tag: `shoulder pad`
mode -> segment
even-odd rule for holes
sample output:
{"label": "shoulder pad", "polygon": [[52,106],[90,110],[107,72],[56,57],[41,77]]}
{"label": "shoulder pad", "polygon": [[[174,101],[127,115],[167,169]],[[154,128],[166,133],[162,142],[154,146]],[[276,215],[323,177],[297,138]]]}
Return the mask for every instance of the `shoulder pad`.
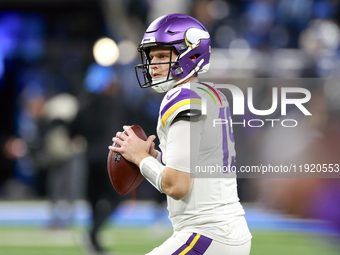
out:
{"label": "shoulder pad", "polygon": [[201,116],[201,110],[193,109],[189,109],[191,110],[186,110],[179,113],[174,119],[171,124],[175,124],[174,123],[181,120],[187,121],[198,122]]}

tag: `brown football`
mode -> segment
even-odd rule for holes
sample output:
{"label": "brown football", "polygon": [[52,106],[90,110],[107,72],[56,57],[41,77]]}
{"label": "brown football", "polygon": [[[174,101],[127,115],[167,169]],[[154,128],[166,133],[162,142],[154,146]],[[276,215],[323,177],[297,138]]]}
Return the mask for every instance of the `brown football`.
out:
{"label": "brown football", "polygon": [[[135,165],[135,164],[128,161],[119,153],[114,152],[110,150],[108,156],[107,166],[110,179],[113,186],[118,193],[122,195],[127,194],[132,191],[142,182],[144,178],[140,171],[139,166]],[[144,140],[147,140],[147,137],[144,131],[141,127],[137,125],[132,125],[132,129],[138,137]],[[113,142],[113,146],[118,147],[120,146],[114,143]]]}

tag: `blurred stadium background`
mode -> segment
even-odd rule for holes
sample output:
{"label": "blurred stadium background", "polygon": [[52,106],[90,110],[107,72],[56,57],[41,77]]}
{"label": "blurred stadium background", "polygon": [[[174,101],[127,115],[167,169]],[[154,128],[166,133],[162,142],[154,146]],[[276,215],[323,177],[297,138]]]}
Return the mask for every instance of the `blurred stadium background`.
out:
{"label": "blurred stadium background", "polygon": [[[271,106],[271,87],[290,86],[307,88],[313,95],[308,107],[313,116],[306,117],[291,109],[287,115],[299,120],[299,126],[288,131],[279,126],[255,128],[234,126],[238,165],[283,164],[340,163],[340,51],[340,0],[174,0],[170,1],[162,0],[1,0],[0,5],[0,254],[86,254],[82,242],[82,235],[90,221],[91,213],[85,194],[88,177],[86,152],[88,141],[80,136],[71,137],[69,127],[80,109],[88,103],[87,94],[112,93],[121,100],[120,110],[125,112],[124,117],[110,116],[118,126],[129,123],[142,125],[148,135],[154,134],[161,97],[150,90],[140,89],[136,81],[134,66],[140,61],[136,49],[148,24],[157,17],[169,13],[185,13],[193,16],[202,22],[210,32],[212,40],[211,70],[200,79],[211,82],[234,84],[244,90],[248,87],[254,87],[254,106],[265,110]],[[253,235],[252,254],[339,254],[340,214],[340,179],[292,178],[241,178],[239,182],[239,194],[247,212],[246,217]],[[114,211],[101,236],[105,247],[120,254],[144,254],[164,241],[171,233],[163,198],[145,180],[135,193],[125,196],[118,209]],[[241,118],[254,118],[249,112]],[[238,115],[233,120],[243,122]],[[97,116],[108,114],[104,111]]]}

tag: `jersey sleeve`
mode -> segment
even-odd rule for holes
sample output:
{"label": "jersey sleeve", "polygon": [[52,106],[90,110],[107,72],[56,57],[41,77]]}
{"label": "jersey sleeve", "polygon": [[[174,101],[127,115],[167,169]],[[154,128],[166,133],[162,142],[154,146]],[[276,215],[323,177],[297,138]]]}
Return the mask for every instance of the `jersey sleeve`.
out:
{"label": "jersey sleeve", "polygon": [[178,88],[169,91],[166,95],[164,99],[164,103],[160,113],[161,123],[164,128],[169,128],[174,120],[178,114],[184,111],[192,110],[201,111],[201,107],[202,101],[201,97],[194,91],[187,88]]}
{"label": "jersey sleeve", "polygon": [[[197,121],[199,122],[190,123],[187,121],[179,121],[173,124],[169,129],[167,139],[166,162],[166,166],[179,171],[183,172],[190,173],[191,167],[189,166],[197,165],[198,158],[201,139],[201,133],[203,129],[203,120]],[[195,137],[195,139],[191,139],[191,137]]]}

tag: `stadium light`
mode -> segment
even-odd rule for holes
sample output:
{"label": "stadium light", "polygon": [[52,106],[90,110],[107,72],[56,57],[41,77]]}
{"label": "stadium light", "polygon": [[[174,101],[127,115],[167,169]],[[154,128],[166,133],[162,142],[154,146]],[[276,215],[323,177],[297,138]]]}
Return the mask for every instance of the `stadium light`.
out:
{"label": "stadium light", "polygon": [[112,39],[108,38],[99,38],[95,43],[93,47],[93,54],[96,62],[100,65],[105,66],[109,66],[115,64],[119,57],[119,49],[117,45]]}

